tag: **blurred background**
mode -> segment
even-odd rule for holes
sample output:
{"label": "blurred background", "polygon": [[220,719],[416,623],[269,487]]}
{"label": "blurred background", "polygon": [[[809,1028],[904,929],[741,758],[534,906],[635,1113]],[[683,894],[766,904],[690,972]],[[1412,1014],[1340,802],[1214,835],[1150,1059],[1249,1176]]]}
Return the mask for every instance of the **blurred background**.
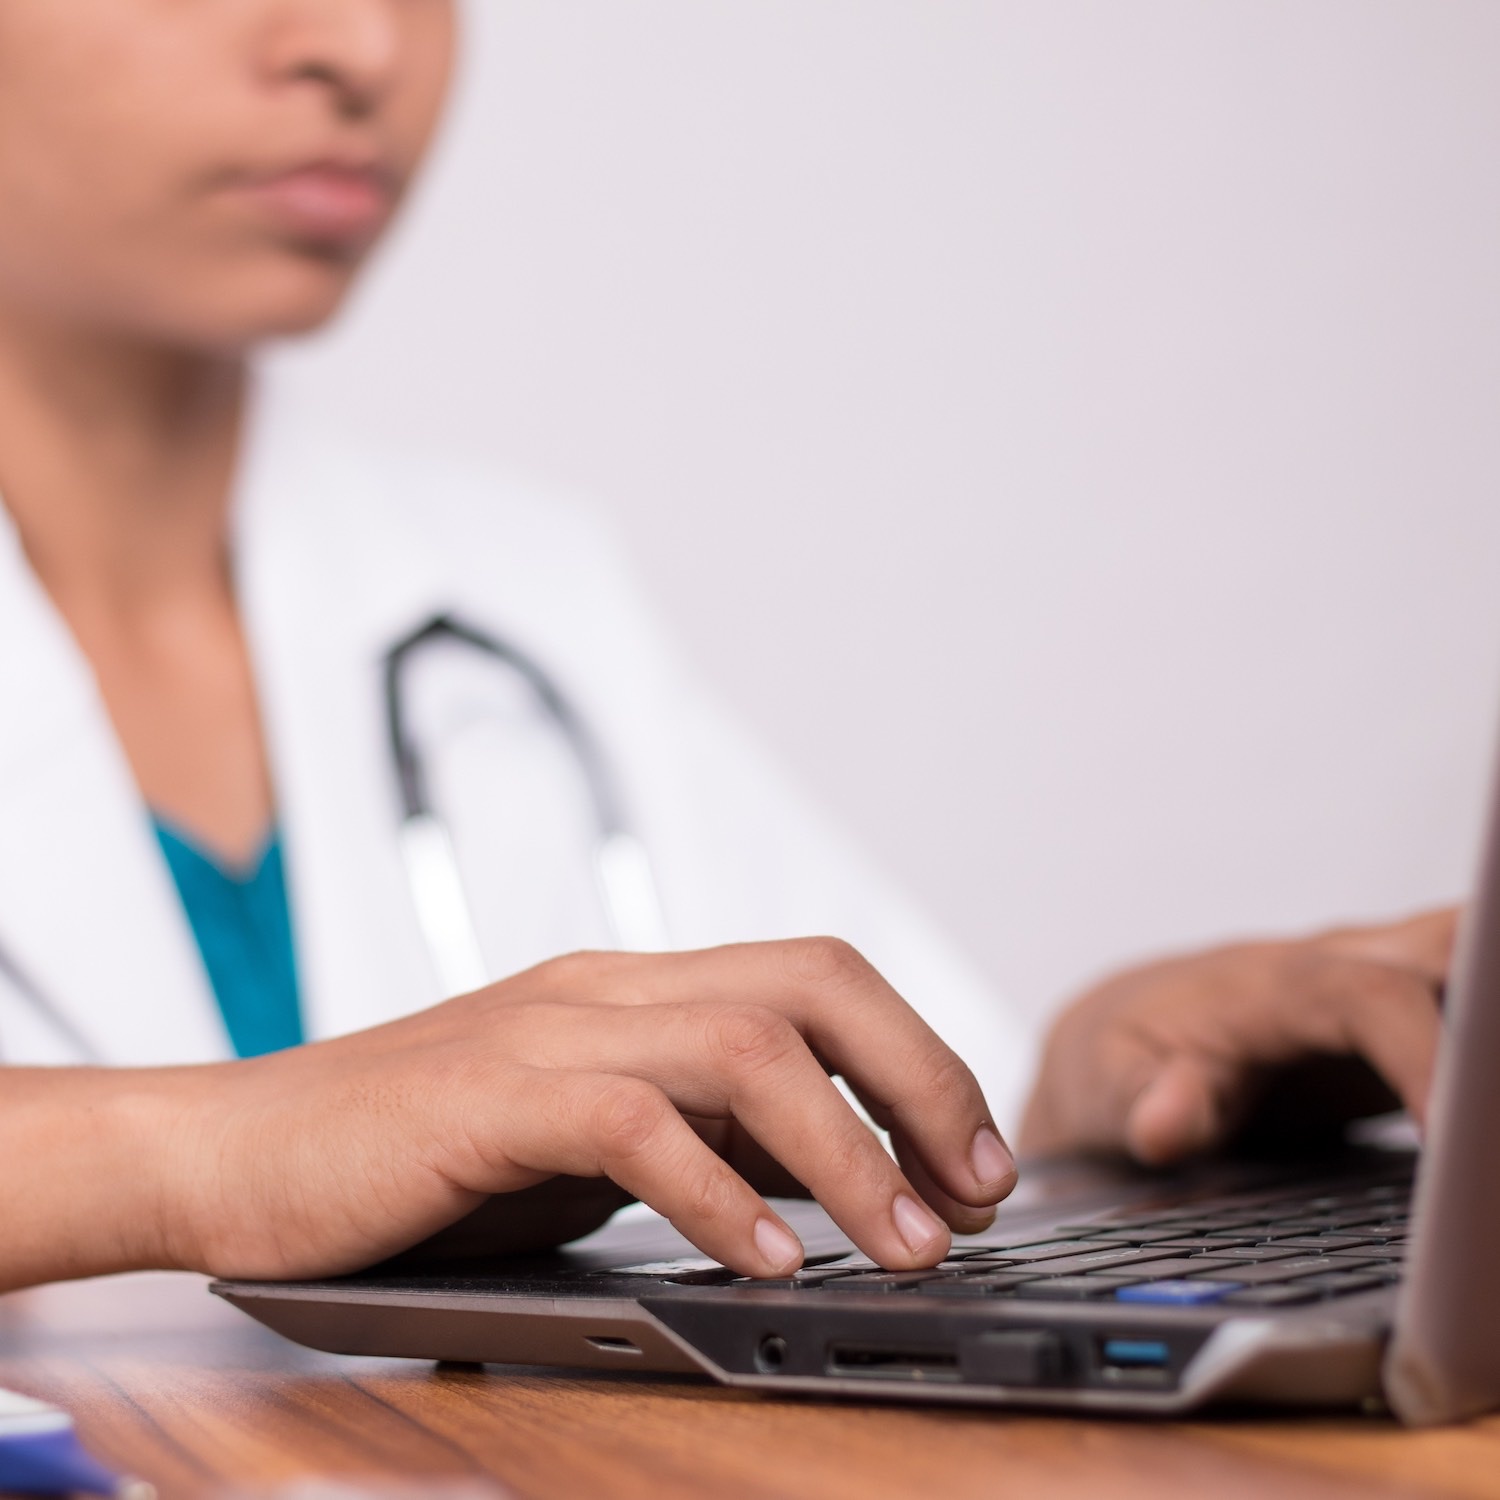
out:
{"label": "blurred background", "polygon": [[1396,911],[1457,896],[1470,878],[1500,693],[1500,8],[1490,0],[727,0],[481,0],[471,5],[463,91],[419,200],[350,316],[323,341],[277,355],[273,381],[337,426],[446,448],[593,499],[616,518],[661,612],[704,677],[1018,1001],[1038,1012],[1108,965],[1165,946]]}

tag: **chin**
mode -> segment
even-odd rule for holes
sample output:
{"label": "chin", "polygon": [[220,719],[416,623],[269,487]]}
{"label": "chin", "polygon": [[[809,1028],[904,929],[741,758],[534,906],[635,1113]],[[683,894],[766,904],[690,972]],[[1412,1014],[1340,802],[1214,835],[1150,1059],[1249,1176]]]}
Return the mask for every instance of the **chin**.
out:
{"label": "chin", "polygon": [[197,347],[219,351],[244,352],[262,342],[312,333],[329,323],[341,310],[356,280],[361,262],[357,258],[310,255],[279,258],[279,264],[246,270],[229,278],[200,277],[194,285],[193,305],[162,319],[175,340]]}

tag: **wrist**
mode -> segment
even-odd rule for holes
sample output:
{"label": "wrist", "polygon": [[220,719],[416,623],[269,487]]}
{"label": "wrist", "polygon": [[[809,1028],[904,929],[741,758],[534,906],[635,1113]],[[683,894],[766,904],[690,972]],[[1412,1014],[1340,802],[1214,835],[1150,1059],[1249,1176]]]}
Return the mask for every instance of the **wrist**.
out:
{"label": "wrist", "polygon": [[5,1070],[2,1115],[7,1150],[0,1162],[0,1201],[26,1208],[7,1215],[7,1234],[0,1248],[0,1289],[149,1268],[168,1268],[183,1264],[174,1249],[171,1200],[167,1193],[181,1132],[168,1070],[141,1070],[25,1068]]}
{"label": "wrist", "polygon": [[141,1270],[201,1270],[205,1268],[204,1229],[215,1221],[212,1199],[218,1176],[216,1114],[224,1093],[223,1065],[138,1070],[90,1070],[79,1106],[70,1112],[75,1182],[88,1189],[69,1193],[77,1207],[71,1242],[77,1249],[77,1264],[51,1275],[75,1277]]}
{"label": "wrist", "polygon": [[120,1195],[111,1205],[111,1220],[118,1226],[117,1269],[196,1270],[201,1260],[196,1251],[207,1170],[201,1159],[206,1132],[206,1083],[195,1075],[218,1069],[182,1068],[120,1075],[99,1121],[101,1135],[107,1136],[113,1180],[121,1183]]}
{"label": "wrist", "polygon": [[226,1229],[223,1195],[226,1162],[223,1123],[233,1109],[233,1084],[240,1064],[212,1064],[158,1070],[138,1076],[132,1087],[122,1088],[115,1102],[118,1138],[136,1165],[135,1219],[124,1248],[140,1268],[209,1272],[215,1262],[215,1241]]}

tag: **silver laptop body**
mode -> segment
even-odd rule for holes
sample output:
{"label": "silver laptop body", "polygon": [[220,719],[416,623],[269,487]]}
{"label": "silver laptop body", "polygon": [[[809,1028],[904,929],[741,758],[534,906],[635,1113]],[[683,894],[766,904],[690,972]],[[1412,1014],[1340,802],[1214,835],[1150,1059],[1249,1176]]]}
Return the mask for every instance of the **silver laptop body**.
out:
{"label": "silver laptop body", "polygon": [[351,1278],[301,1283],[216,1282],[211,1290],[288,1338],[329,1352],[436,1360],[700,1374],[745,1389],[899,1400],[1173,1414],[1219,1402],[1385,1407],[1410,1424],[1445,1422],[1500,1406],[1500,794],[1497,790],[1475,896],[1463,923],[1427,1137],[1419,1163],[1408,1152],[1368,1151],[1315,1162],[1229,1165],[1166,1178],[1072,1162],[1036,1163],[986,1234],[956,1243],[952,1261],[927,1278],[891,1276],[866,1263],[812,1204],[780,1204],[809,1247],[809,1265],[795,1281],[768,1285],[738,1278],[709,1262],[661,1221],[616,1223],[557,1254],[475,1260],[426,1271],[397,1262]]}

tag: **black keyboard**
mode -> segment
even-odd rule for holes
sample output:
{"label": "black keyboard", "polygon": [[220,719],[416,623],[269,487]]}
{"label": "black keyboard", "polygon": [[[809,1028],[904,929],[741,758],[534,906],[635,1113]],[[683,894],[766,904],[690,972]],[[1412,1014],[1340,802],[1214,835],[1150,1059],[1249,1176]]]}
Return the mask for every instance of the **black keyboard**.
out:
{"label": "black keyboard", "polygon": [[851,1256],[821,1258],[784,1281],[743,1278],[712,1264],[628,1268],[608,1274],[652,1274],[673,1282],[818,1293],[886,1293],[938,1297],[1038,1300],[1106,1300],[1163,1306],[1290,1307],[1377,1289],[1400,1281],[1406,1249],[1410,1193],[1409,1169],[1398,1176],[1354,1187],[1228,1196],[1165,1208],[1114,1211],[1087,1222],[1057,1226],[1046,1234],[955,1248],[950,1259],[927,1271],[892,1272]]}

